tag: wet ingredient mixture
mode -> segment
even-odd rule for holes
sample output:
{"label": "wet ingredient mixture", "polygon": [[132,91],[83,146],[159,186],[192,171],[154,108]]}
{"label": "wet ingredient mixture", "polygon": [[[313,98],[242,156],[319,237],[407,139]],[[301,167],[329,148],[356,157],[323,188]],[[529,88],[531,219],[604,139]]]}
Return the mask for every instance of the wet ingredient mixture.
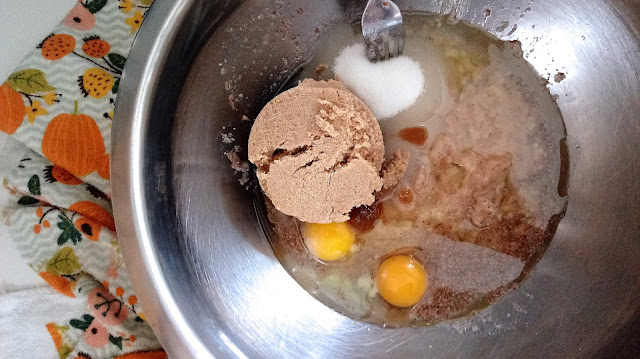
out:
{"label": "wet ingredient mixture", "polygon": [[[282,264],[303,287],[327,305],[353,318],[390,326],[425,325],[462,316],[486,306],[523,280],[549,244],[566,204],[566,189],[560,187],[563,166],[560,147],[565,133],[559,110],[534,70],[523,59],[518,43],[502,42],[464,23],[449,25],[437,17],[421,15],[405,16],[407,39],[405,50],[405,71],[395,72],[400,78],[417,69],[423,74],[422,80],[408,84],[410,101],[396,99],[390,104],[374,100],[390,89],[380,88],[386,70],[362,62],[359,52],[360,31],[348,26],[334,28],[319,37],[317,50],[292,82],[293,89],[279,95],[294,96],[284,101],[291,108],[275,116],[269,104],[256,120],[249,144],[250,159],[258,167],[258,178],[266,196],[260,198],[268,213],[271,243]],[[351,134],[359,122],[366,139]],[[305,104],[298,102],[301,96],[312,96]],[[324,82],[303,79],[329,80],[338,77],[341,81]],[[357,170],[348,168],[353,163],[362,164]]]}

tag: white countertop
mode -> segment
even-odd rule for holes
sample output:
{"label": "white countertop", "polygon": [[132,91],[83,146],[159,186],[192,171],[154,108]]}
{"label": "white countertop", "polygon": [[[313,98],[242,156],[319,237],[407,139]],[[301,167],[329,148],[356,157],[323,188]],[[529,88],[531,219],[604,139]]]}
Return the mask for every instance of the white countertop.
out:
{"label": "white countertop", "polygon": [[[77,1],[70,0],[0,0],[0,83],[4,82],[13,69],[19,65],[21,60],[56,26]],[[22,261],[4,225],[4,220],[0,220],[0,294],[11,291],[42,286],[46,285],[43,280]],[[0,181],[12,168],[13,164],[7,151],[7,136],[0,131]],[[5,207],[8,199],[8,192],[1,187],[0,192],[0,210]]]}

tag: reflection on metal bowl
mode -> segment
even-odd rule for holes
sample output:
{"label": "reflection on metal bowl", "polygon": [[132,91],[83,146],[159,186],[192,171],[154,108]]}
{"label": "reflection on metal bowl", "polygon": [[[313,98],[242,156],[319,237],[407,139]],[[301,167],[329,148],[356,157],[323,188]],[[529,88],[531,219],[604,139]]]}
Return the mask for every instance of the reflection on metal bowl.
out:
{"label": "reflection on metal bowl", "polygon": [[[252,192],[239,185],[220,137],[224,127],[236,128],[234,143],[245,144],[251,124],[241,116],[253,117],[312,52],[317,34],[334,24],[351,22],[359,17],[366,2],[300,0],[291,5],[278,0],[218,1],[158,1],[150,11],[131,52],[119,94],[113,136],[112,161],[113,194],[118,233],[128,267],[149,321],[171,357],[206,358],[458,357],[463,358],[492,357],[570,358],[604,354],[627,336],[640,310],[636,294],[640,288],[640,163],[638,159],[640,136],[640,3],[629,0],[605,1],[576,1],[528,0],[475,2],[464,0],[455,5],[455,15],[502,38],[519,40],[533,67],[544,77],[549,77],[567,128],[571,172],[569,180],[570,198],[568,209],[547,252],[522,285],[485,310],[469,318],[428,327],[387,329],[349,319],[324,306],[300,287],[282,268],[269,246],[254,209]],[[397,1],[402,11],[452,13],[450,1]]]}

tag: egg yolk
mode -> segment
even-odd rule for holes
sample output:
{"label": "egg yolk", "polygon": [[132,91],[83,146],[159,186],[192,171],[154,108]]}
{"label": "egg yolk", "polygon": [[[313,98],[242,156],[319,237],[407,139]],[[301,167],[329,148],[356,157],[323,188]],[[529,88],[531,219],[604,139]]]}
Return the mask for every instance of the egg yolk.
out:
{"label": "egg yolk", "polygon": [[344,221],[339,223],[329,223],[325,224],[311,223],[305,223],[303,236],[307,247],[310,252],[319,259],[325,261],[333,261],[343,259],[350,254],[356,238],[355,233],[351,227]]}
{"label": "egg yolk", "polygon": [[418,261],[411,257],[406,255],[397,255],[384,260],[378,268],[376,276],[376,284],[378,291],[384,300],[390,304],[399,307],[410,307],[418,303],[425,293],[427,289],[427,274],[423,267]]}

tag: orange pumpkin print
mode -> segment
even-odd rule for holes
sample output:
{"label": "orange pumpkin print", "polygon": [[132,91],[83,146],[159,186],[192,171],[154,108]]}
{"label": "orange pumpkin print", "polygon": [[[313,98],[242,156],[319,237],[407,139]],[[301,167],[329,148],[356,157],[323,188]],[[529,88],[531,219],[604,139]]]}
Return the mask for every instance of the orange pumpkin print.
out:
{"label": "orange pumpkin print", "polygon": [[84,177],[95,171],[103,178],[109,179],[109,155],[105,153],[105,146],[103,137],[94,119],[89,116],[77,113],[77,103],[76,101],[74,112],[70,114],[61,114],[53,118],[44,132],[42,143],[42,152],[50,161],[63,168],[78,177]]}
{"label": "orange pumpkin print", "polygon": [[115,231],[115,225],[114,220],[111,214],[106,210],[99,205],[93,202],[89,201],[81,201],[73,204],[68,209],[90,219],[99,224],[108,228],[113,231]]}
{"label": "orange pumpkin print", "polygon": [[63,168],[54,164],[53,166],[47,166],[44,171],[45,173],[45,179],[50,183],[59,182],[68,185],[78,185],[83,183],[82,181]]}
{"label": "orange pumpkin print", "polygon": [[41,48],[41,53],[44,58],[48,60],[58,60],[73,52],[75,48],[76,42],[75,38],[67,34],[56,34],[48,37],[44,40],[40,46]]}
{"label": "orange pumpkin print", "polygon": [[13,134],[18,128],[21,125],[26,114],[26,109],[21,95],[7,84],[0,85],[0,131],[4,132],[8,134]]}
{"label": "orange pumpkin print", "polygon": [[96,58],[101,58],[105,56],[109,53],[111,47],[109,43],[101,39],[97,36],[92,36],[84,39],[84,43],[82,47],[83,52],[88,56]]}
{"label": "orange pumpkin print", "polygon": [[75,203],[69,207],[69,209],[82,215],[74,224],[76,228],[92,241],[98,241],[100,237],[100,232],[103,226],[108,228],[113,231],[115,231],[115,225],[114,220],[110,213],[108,212],[100,206],[90,201],[84,201]]}
{"label": "orange pumpkin print", "polygon": [[75,298],[70,281],[64,277],[57,275],[55,275],[49,272],[40,272],[39,274],[49,285],[62,294],[66,296]]}

